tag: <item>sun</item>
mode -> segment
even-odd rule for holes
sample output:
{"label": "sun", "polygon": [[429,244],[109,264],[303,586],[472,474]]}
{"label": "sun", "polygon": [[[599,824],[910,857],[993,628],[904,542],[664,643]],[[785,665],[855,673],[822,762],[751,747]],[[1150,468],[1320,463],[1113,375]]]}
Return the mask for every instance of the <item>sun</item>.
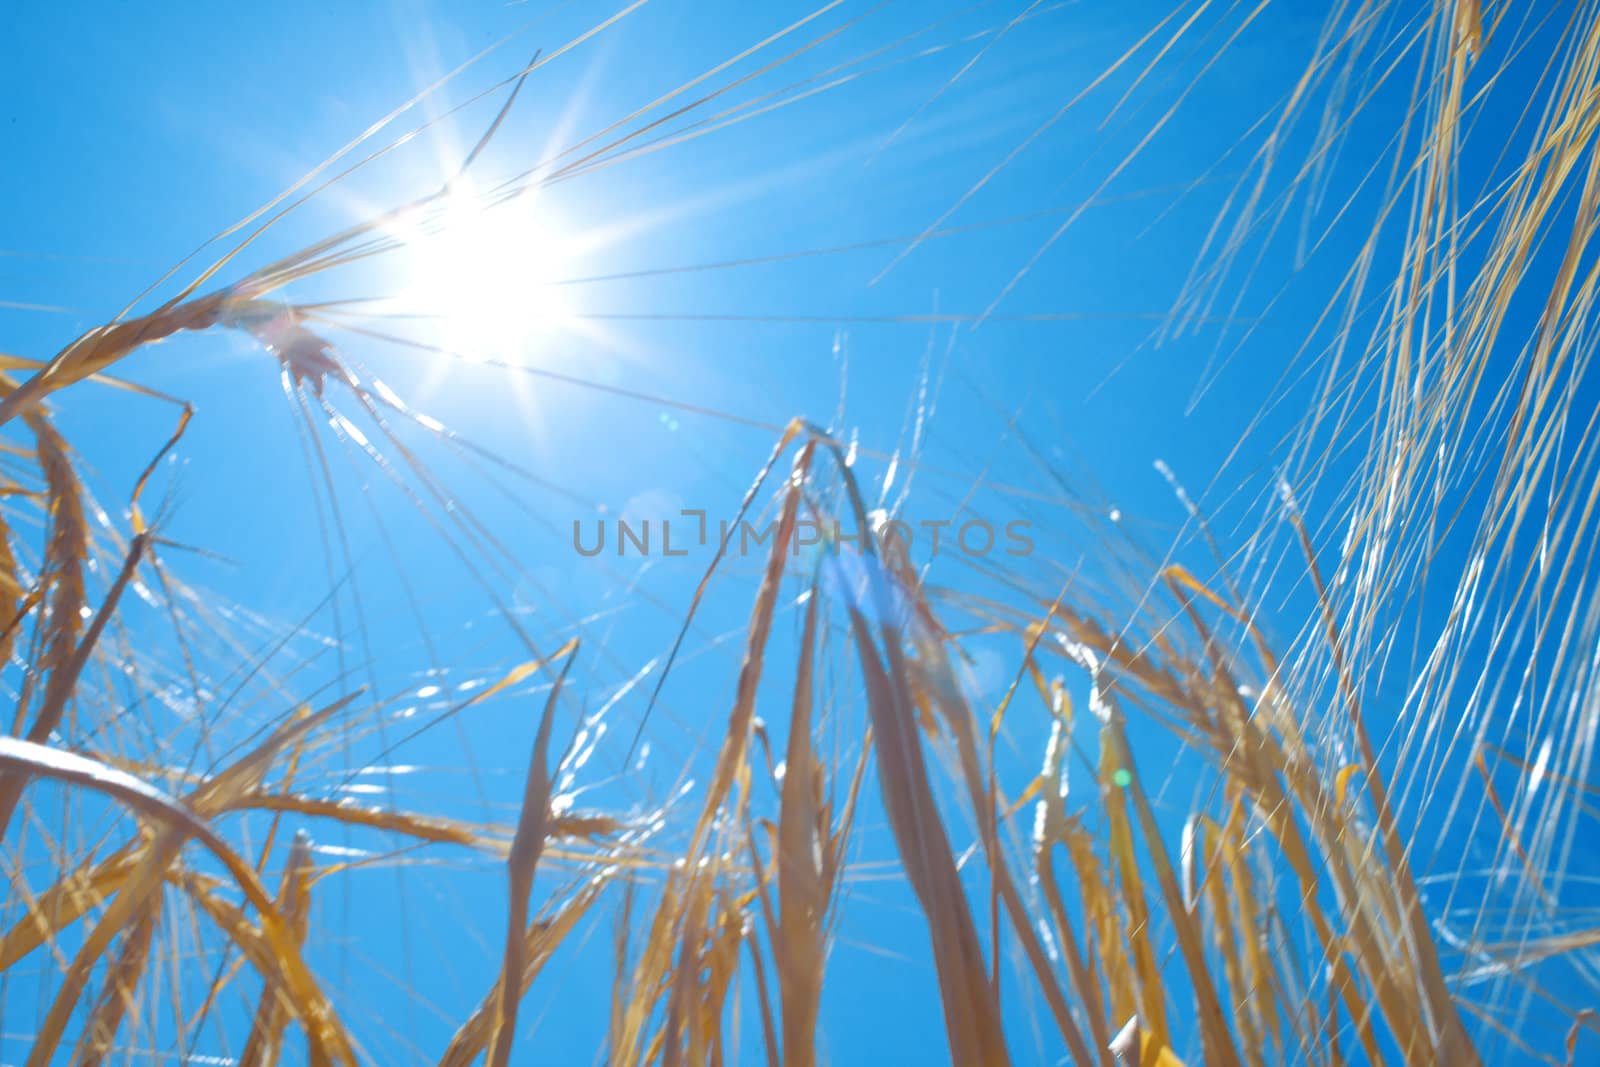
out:
{"label": "sun", "polygon": [[438,322],[442,341],[462,357],[479,360],[516,358],[542,341],[547,341],[571,318],[559,282],[570,273],[570,243],[534,197],[519,197],[492,204],[473,194],[457,193],[423,226],[408,236],[408,265],[402,304],[412,313]]}

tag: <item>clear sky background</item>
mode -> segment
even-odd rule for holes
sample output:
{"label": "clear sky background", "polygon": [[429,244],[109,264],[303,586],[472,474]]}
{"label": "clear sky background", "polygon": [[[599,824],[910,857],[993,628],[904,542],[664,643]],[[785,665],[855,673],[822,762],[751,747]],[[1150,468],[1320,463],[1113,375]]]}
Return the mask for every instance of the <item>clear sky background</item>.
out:
{"label": "clear sky background", "polygon": [[[328,327],[327,338],[403,399],[516,469],[403,430],[450,496],[505,545],[507,562],[492,564],[407,495],[425,484],[332,384],[326,396],[411,488],[313,406],[318,451],[270,356],[243,334],[213,331],[142,350],[117,373],[194,403],[197,417],[155,489],[170,498],[166,535],[209,552],[171,560],[181,577],[227,605],[253,647],[307,619],[294,688],[363,685],[424,719],[526,655],[496,600],[544,651],[576,633],[585,643],[561,736],[604,729],[576,779],[578,805],[650,811],[704,772],[730,703],[758,559],[734,559],[714,587],[644,734],[645,758],[622,761],[708,556],[585,559],[571,549],[572,523],[730,514],[791,416],[805,416],[858,444],[857,472],[871,501],[892,502],[909,481],[907,520],[1025,519],[1036,532],[1037,553],[1006,566],[1047,601],[1069,579],[1112,586],[1129,580],[1096,550],[1110,539],[1161,559],[1186,517],[1155,463],[1163,460],[1236,540],[1265,518],[1283,442],[1310,387],[1294,359],[1363,233],[1335,228],[1306,255],[1297,207],[1281,232],[1260,233],[1228,295],[1180,331],[1170,315],[1225,199],[1251,171],[1261,126],[1300,75],[1321,24],[1316,4],[1271,5],[1212,63],[1240,16],[1212,11],[1137,85],[1154,48],[1088,92],[1084,90],[1169,9],[1167,4],[847,3],[683,95],[685,105],[749,73],[751,77],[661,128],[688,137],[570,178],[468,226],[477,244],[434,243],[294,285],[288,300],[392,300],[343,312],[443,311],[444,320],[374,319],[367,325],[468,352],[459,360]],[[433,119],[426,131],[301,206],[219,274],[215,284],[440,186],[495,115],[505,90],[445,113],[589,29],[612,9],[588,3],[19,4],[0,14],[0,351],[41,359],[119,312],[205,241],[268,201],[377,120],[485,48],[499,46],[349,158]],[[465,855],[443,865],[385,864],[349,875],[319,898],[314,957],[379,1064],[435,1056],[497,967],[505,891],[493,863]],[[597,133],[808,13],[805,4],[651,3],[536,71],[471,177],[485,189]],[[944,1044],[923,930],[876,804],[868,815],[825,995],[823,1047],[833,1063],[936,1062]],[[360,771],[383,743],[352,739],[348,768],[327,768],[329,794],[503,821],[515,810],[538,698],[525,689],[465,714],[394,753],[398,776]],[[176,421],[171,405],[84,386],[55,405],[113,516]],[[526,1062],[588,1063],[604,1031],[613,953],[602,927],[534,986],[523,1017]],[[1381,136],[1410,83],[1382,83],[1326,184],[1352,189],[1387,146]],[[1053,1062],[1061,1055],[1020,982],[1005,1003],[1019,1062]],[[1150,730],[1150,764],[1175,828],[1200,781]],[[1016,670],[1015,648],[975,638],[969,683],[975,699],[993,702]],[[40,993],[15,985],[6,997],[0,1059],[17,1059]],[[1001,747],[1004,774],[1026,781],[1046,723],[1015,721]],[[138,710],[152,736],[187,737],[184,696]],[[977,570],[947,555],[928,561],[930,581],[959,591],[987,588]],[[216,257],[214,245],[137,306],[146,311]],[[1268,630],[1304,605],[1293,588],[1262,607]],[[719,129],[725,109],[770,94],[771,107]],[[373,845],[333,835],[317,838],[327,861]],[[739,1063],[762,1055],[749,1002]],[[789,604],[774,641],[792,649],[799,617]],[[836,28],[840,32],[774,70],[760,68]],[[225,1007],[235,1043],[248,1028],[242,1002]],[[774,654],[775,694],[793,655]]]}

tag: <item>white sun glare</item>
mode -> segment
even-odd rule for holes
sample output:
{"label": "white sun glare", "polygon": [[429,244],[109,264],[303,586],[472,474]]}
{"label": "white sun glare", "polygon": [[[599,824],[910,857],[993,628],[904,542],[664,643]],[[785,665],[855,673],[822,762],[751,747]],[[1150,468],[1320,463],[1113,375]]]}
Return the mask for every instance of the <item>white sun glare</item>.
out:
{"label": "white sun glare", "polygon": [[443,342],[462,356],[473,359],[513,359],[560,327],[568,314],[557,282],[571,269],[565,249],[568,243],[530,197],[486,207],[478,198],[458,195],[424,231],[410,238],[405,303],[412,311],[438,320]]}

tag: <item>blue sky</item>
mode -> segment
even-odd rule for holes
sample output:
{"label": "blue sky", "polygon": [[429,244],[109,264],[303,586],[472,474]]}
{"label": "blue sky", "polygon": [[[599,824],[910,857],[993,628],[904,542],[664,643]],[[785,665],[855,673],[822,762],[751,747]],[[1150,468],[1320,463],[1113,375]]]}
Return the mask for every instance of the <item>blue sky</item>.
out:
{"label": "blue sky", "polygon": [[[1125,582],[1091,551],[1109,535],[1161,558],[1186,516],[1153,463],[1164,460],[1232,533],[1256,523],[1307,382],[1261,415],[1360,235],[1337,230],[1296,273],[1292,234],[1271,234],[1245,299],[1177,337],[1163,328],[1211,223],[1250,162],[1245,145],[1309,57],[1320,19],[1295,3],[1267,8],[1130,163],[1123,164],[1237,23],[1211,14],[1137,87],[1149,50],[1053,122],[1052,117],[1166,12],[1165,4],[845,4],[793,36],[794,43],[839,35],[670,123],[669,130],[806,79],[811,95],[727,127],[574,177],[547,190],[484,225],[506,281],[535,280],[556,321],[501,320],[481,304],[445,323],[376,320],[375,327],[448,344],[469,341],[494,363],[455,360],[328,327],[326,336],[411,405],[537,480],[408,430],[449,495],[505,544],[506,562],[466,568],[406,495],[427,492],[417,474],[390,475],[314,410],[327,473],[266,352],[240,332],[183,336],[135,355],[118,374],[194,403],[197,417],[154,490],[170,495],[167,536],[209,552],[173,558],[183,579],[255,614],[234,620],[259,637],[311,615],[308,630],[333,639],[294,685],[363,684],[424,716],[526,655],[495,601],[546,651],[576,632],[585,643],[562,737],[615,696],[578,803],[647,810],[704,770],[728,708],[757,560],[734,560],[715,585],[645,732],[650,758],[624,768],[623,755],[707,558],[584,559],[571,550],[573,521],[670,518],[682,507],[728,516],[789,418],[802,414],[859,445],[858,474],[872,499],[912,486],[904,512],[914,523],[968,514],[1034,523],[1041,551],[1016,567],[1048,599],[1064,581]],[[273,197],[388,112],[484,48],[498,47],[350,158],[436,117],[421,135],[307,202],[221,272],[219,282],[440,186],[493,117],[504,89],[453,115],[442,112],[511,77],[537,49],[547,58],[610,11],[590,4],[17,5],[0,18],[8,46],[1,98],[0,351],[41,358],[121,310],[209,238]],[[377,1063],[404,1063],[438,1049],[493,976],[505,899],[498,870],[481,858],[454,857],[439,866],[381,866],[333,884],[319,904],[315,956]],[[650,4],[535,72],[471,178],[485,188],[574,145],[807,13],[804,5]],[[825,999],[823,1045],[833,1062],[927,1062],[943,1053],[923,928],[905,886],[872,865],[894,855],[880,812],[868,818]],[[532,733],[535,698],[524,692],[480,707],[405,747],[387,800],[468,818],[509,818]],[[58,419],[113,513],[176,421],[172,406],[84,386],[57,400]],[[604,926],[533,988],[522,1029],[536,1062],[584,1062],[604,1028],[613,959]],[[450,247],[424,246],[296,284],[284,296],[303,303],[438,295],[463,268]],[[1016,992],[1006,1005],[1019,1062],[1054,1062],[1041,1005]],[[1017,662],[1008,645],[974,639],[974,696],[996,699]],[[1006,774],[1028,776],[1045,723],[1017,721],[1003,747]],[[32,999],[8,995],[0,1056],[19,1054]],[[1357,176],[1384,144],[1362,127],[1335,173]],[[1176,820],[1202,777],[1178,763],[1162,789]],[[932,562],[931,580],[962,591],[982,578],[947,557]],[[135,309],[147,310],[217,254],[213,245]],[[788,51],[781,43],[705,82],[718,87]],[[749,1005],[739,1062],[761,1056]],[[1404,97],[1385,90],[1374,99],[1375,129]],[[799,615],[785,609],[775,641],[793,646]],[[370,737],[350,745],[354,768],[383,746]],[[148,725],[152,736],[188,737],[178,718]],[[1294,619],[1303,588],[1265,607]],[[371,433],[334,384],[328,402]],[[916,467],[905,460],[919,412],[924,418]],[[781,694],[786,657],[777,653],[770,685]],[[945,232],[896,257],[936,221]],[[369,845],[332,836],[326,852]],[[324,500],[332,485],[343,536]]]}

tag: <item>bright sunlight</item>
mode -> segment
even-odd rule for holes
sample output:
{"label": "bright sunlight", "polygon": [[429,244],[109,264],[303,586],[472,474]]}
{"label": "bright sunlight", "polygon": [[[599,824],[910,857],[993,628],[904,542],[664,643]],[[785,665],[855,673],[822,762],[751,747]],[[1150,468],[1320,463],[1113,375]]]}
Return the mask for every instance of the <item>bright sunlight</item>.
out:
{"label": "bright sunlight", "polygon": [[406,236],[410,249],[405,286],[400,302],[408,313],[438,319],[444,342],[466,359],[512,358],[559,327],[570,313],[560,296],[559,280],[567,273],[570,244],[533,198],[525,197],[489,204],[473,193],[457,193],[438,215]]}

